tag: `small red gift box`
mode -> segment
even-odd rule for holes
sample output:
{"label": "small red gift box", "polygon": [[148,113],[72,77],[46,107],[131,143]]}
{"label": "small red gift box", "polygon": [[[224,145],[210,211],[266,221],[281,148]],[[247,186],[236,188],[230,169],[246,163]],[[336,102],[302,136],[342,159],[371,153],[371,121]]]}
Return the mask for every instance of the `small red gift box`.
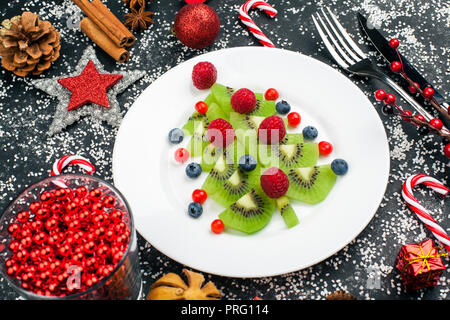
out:
{"label": "small red gift box", "polygon": [[404,283],[406,290],[415,290],[436,285],[441,275],[446,268],[443,263],[441,257],[448,254],[442,252],[443,249],[435,246],[432,239],[429,239],[418,244],[403,245],[396,259],[396,267],[401,273],[401,277]]}

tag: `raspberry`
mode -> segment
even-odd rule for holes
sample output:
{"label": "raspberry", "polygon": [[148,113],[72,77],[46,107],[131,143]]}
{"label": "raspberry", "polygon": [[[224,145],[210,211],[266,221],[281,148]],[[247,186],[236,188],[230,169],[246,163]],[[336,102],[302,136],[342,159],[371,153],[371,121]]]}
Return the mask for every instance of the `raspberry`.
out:
{"label": "raspberry", "polygon": [[237,112],[242,114],[246,114],[249,113],[254,110],[257,102],[255,94],[250,90],[245,88],[242,88],[237,91],[232,95],[231,100],[231,104],[233,109]]}
{"label": "raspberry", "polygon": [[234,142],[235,137],[235,133],[231,124],[222,118],[217,119],[212,121],[208,127],[207,133],[209,140],[213,144],[218,147],[224,147]]}
{"label": "raspberry", "polygon": [[268,144],[272,144],[272,142],[278,142],[282,141],[286,134],[286,130],[284,122],[279,116],[274,115],[268,117],[262,121],[260,125],[258,130],[258,134],[260,142]]}
{"label": "raspberry", "polygon": [[205,89],[209,89],[215,83],[217,79],[217,71],[215,67],[212,63],[208,62],[198,62],[194,67],[192,73],[192,77],[193,83],[196,88],[201,90]]}
{"label": "raspberry", "polygon": [[286,194],[289,187],[289,181],[287,175],[280,169],[276,167],[271,167],[264,172],[261,176],[260,180],[262,188],[268,197],[273,198],[278,198]]}

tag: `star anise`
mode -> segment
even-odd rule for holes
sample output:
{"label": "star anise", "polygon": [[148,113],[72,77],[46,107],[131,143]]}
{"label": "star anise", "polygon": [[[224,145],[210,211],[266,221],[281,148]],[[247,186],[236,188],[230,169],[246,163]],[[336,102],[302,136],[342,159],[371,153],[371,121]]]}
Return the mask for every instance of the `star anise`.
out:
{"label": "star anise", "polygon": [[140,29],[146,30],[153,22],[152,18],[151,18],[154,14],[154,12],[146,11],[144,11],[144,7],[142,7],[138,10],[131,8],[131,13],[129,13],[125,14],[126,22],[125,20],[125,25],[136,31]]}

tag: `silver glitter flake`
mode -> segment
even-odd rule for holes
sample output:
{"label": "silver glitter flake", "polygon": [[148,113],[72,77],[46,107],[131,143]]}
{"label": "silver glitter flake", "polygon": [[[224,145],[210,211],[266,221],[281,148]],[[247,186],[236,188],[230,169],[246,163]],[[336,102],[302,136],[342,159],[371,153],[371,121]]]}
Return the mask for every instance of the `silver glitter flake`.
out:
{"label": "silver glitter flake", "polygon": [[[94,47],[90,46],[86,48],[73,73],[58,78],[33,80],[31,82],[34,86],[50,95],[58,98],[59,102],[54,117],[47,134],[51,136],[62,131],[65,128],[81,118],[81,117],[89,115],[97,119],[106,121],[110,125],[116,127],[120,125],[122,118],[120,111],[120,107],[117,98],[117,94],[121,93],[129,86],[144,76],[146,71],[136,70],[120,73],[124,76],[119,82],[110,88],[107,92],[107,96],[109,101],[110,107],[106,108],[93,103],[87,104],[75,110],[69,111],[67,109],[71,96],[71,92],[67,89],[58,83],[58,79],[77,76],[81,73],[89,61],[92,60],[100,74],[107,74],[95,54]],[[118,71],[113,74],[119,74]]]}

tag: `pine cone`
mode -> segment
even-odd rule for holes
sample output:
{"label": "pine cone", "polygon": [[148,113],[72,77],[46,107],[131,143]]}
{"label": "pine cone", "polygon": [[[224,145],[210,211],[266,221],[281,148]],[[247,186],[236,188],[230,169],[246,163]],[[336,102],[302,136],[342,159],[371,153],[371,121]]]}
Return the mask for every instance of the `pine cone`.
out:
{"label": "pine cone", "polygon": [[0,55],[2,58],[2,66],[7,70],[11,71],[18,76],[37,75],[48,69],[55,60],[59,57],[60,49],[60,35],[51,24],[50,22],[38,20],[38,15],[31,12],[23,12],[22,16],[17,16],[3,21],[0,30]]}

